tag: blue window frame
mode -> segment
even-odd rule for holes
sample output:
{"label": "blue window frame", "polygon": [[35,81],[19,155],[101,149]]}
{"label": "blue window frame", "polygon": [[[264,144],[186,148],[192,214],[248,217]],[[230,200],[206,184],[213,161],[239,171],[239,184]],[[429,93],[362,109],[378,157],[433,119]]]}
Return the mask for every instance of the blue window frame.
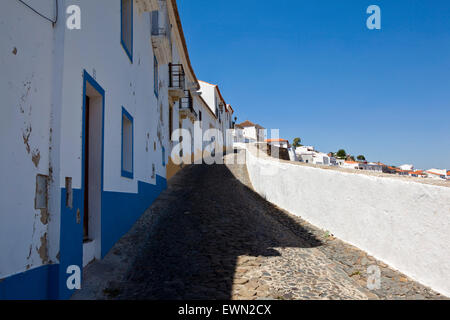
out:
{"label": "blue window frame", "polygon": [[156,96],[157,97],[158,97],[159,91],[159,83],[158,66],[158,62],[156,56],[154,56],[154,92]]}
{"label": "blue window frame", "polygon": [[133,153],[134,153],[133,121],[133,117],[126,111],[124,107],[122,107],[122,132],[121,155],[121,176],[128,178],[133,179],[134,159]]}
{"label": "blue window frame", "polygon": [[165,149],[166,148],[162,147],[162,164],[165,168],[166,165],[165,160]]}
{"label": "blue window frame", "polygon": [[133,61],[133,0],[121,0],[121,44],[125,51],[132,64]]}

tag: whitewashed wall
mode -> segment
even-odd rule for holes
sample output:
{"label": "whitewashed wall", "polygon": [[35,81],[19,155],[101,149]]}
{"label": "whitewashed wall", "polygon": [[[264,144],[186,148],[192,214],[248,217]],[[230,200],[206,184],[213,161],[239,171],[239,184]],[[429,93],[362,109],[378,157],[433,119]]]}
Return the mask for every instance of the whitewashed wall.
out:
{"label": "whitewashed wall", "polygon": [[[0,279],[18,273],[40,266],[49,259],[47,241],[41,242],[41,238],[48,236],[48,220],[45,213],[34,209],[37,174],[49,175],[50,120],[52,97],[53,30],[51,23],[40,17],[17,1],[2,1],[0,13],[0,91],[2,116],[0,118],[0,143],[1,147],[0,168],[0,250]],[[55,2],[50,0],[29,2],[35,7],[53,19],[55,11]]]}
{"label": "whitewashed wall", "polygon": [[215,97],[216,93],[215,90],[215,86],[206,82],[202,81],[199,81],[201,94],[203,99],[208,105],[213,113],[215,114]]}
{"label": "whitewashed wall", "polygon": [[255,190],[269,201],[286,210],[301,217],[320,228],[329,231],[337,237],[365,251],[421,283],[450,297],[450,188],[386,177],[381,177],[330,170],[279,162],[275,160],[259,158],[247,150],[247,166],[250,178]]}
{"label": "whitewashed wall", "polygon": [[[201,102],[199,97],[198,96],[194,96],[194,108],[197,112],[200,111],[202,112],[202,119],[201,128],[198,128],[199,130],[201,129],[202,143],[201,147],[202,153],[203,155],[203,151],[208,149],[210,149],[206,147],[211,143],[203,141],[204,136],[205,132],[211,128],[212,127],[217,129],[217,125],[218,121],[217,120],[212,114],[209,107],[202,102]],[[197,146],[196,150],[200,150],[200,146]]]}
{"label": "whitewashed wall", "polygon": [[[165,171],[161,162],[161,147],[156,136],[161,103],[163,112],[163,133],[168,132],[167,95],[168,73],[167,65],[159,67],[160,82],[164,84],[159,94],[159,99],[155,96],[153,88],[153,52],[150,35],[150,13],[139,14],[136,6],[134,6],[133,63],[131,63],[120,43],[120,1],[100,0],[83,0],[78,2],[82,10],[82,23],[81,30],[66,31],[63,88],[62,136],[61,155],[61,184],[65,177],[73,177],[73,188],[81,188],[81,169],[82,91],[83,82],[82,73],[84,68],[92,77],[95,73],[96,80],[106,92],[105,96],[104,179],[104,191],[111,191],[137,193],[138,181],[155,184],[155,179],[151,179],[151,164],[156,163],[156,174],[165,177]],[[121,136],[122,106],[130,113],[134,120],[134,179],[121,178]],[[153,149],[155,141],[157,146],[156,153]],[[102,17],[101,24],[96,17]],[[103,53],[108,52],[107,59]],[[163,138],[168,139],[168,134]]]}

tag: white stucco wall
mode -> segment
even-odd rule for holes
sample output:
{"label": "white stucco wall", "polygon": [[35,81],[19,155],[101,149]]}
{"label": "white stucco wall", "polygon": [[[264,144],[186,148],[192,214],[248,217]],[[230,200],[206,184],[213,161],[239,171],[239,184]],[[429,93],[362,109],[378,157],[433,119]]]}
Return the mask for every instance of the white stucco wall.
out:
{"label": "white stucco wall", "polygon": [[[36,174],[49,175],[50,118],[52,102],[53,39],[54,31],[52,24],[37,15],[18,1],[2,1],[0,7],[0,91],[2,116],[0,118],[0,143],[1,147],[0,168],[0,245],[0,279],[4,277],[40,266],[53,256],[44,257],[48,254],[47,240],[42,247],[41,240],[48,236],[48,219],[40,211],[35,209],[34,204],[36,192]],[[53,19],[55,11],[55,2],[50,0],[32,1],[36,9]]]}
{"label": "white stucco wall", "polygon": [[[210,129],[211,128],[220,128],[219,125],[217,118],[213,115],[215,113],[212,113],[210,108],[209,105],[208,105],[201,101],[199,97],[194,97],[194,108],[197,112],[200,111],[202,112],[202,121],[201,125],[202,135],[202,139],[204,138],[206,131]],[[202,146],[203,150],[209,150],[210,142],[206,141],[203,141]],[[202,98],[203,96],[203,90],[202,92]]]}
{"label": "white stucco wall", "polygon": [[[82,131],[82,96],[83,80],[82,73],[85,69],[91,76],[95,76],[96,80],[105,91],[104,148],[104,191],[138,193],[138,181],[155,184],[156,180],[151,178],[152,164],[156,164],[156,174],[165,177],[165,169],[162,165],[161,156],[161,147],[157,137],[158,123],[161,103],[163,114],[163,131],[168,142],[168,100],[167,96],[168,72],[167,64],[159,67],[160,88],[158,98],[154,95],[153,84],[153,51],[150,39],[151,23],[149,12],[140,14],[134,5],[133,32],[133,64],[129,59],[121,45],[120,20],[120,1],[99,0],[93,1],[83,0],[79,3],[83,8],[82,30],[66,31],[64,46],[65,46],[63,86],[62,127],[61,138],[64,142],[61,146],[61,187],[63,187],[64,177],[73,177],[73,188],[81,188],[81,160],[82,142],[80,138]],[[121,177],[121,136],[122,106],[133,116],[134,144],[134,179]],[[100,24],[95,17],[103,17]],[[155,141],[158,150],[153,149]],[[179,121],[175,116],[173,121]],[[103,56],[107,51],[108,57]]]}
{"label": "white stucco wall", "polygon": [[200,86],[200,90],[202,97],[209,107],[211,111],[215,114],[215,98],[217,94],[215,88],[216,86],[203,81],[199,81]]}
{"label": "white stucco wall", "polygon": [[343,172],[338,170],[329,170],[259,158],[247,150],[247,166],[250,178],[255,190],[269,201],[290,212],[301,217],[320,228],[329,231],[337,237],[359,248],[423,284],[428,286],[441,293],[450,297],[450,188],[393,178]]}
{"label": "white stucco wall", "polygon": [[[0,260],[0,279],[52,262],[58,262],[60,231],[60,210],[61,188],[65,187],[65,177],[72,177],[72,189],[81,188],[82,138],[83,70],[94,76],[105,92],[104,153],[104,191],[115,191],[133,193],[138,192],[138,181],[155,184],[157,179],[152,176],[152,163],[156,168],[156,174],[165,177],[166,171],[162,164],[161,147],[157,133],[158,129],[162,132],[162,144],[166,149],[166,163],[168,155],[168,65],[159,65],[159,97],[153,93],[153,52],[150,33],[151,29],[150,13],[139,14],[134,6],[133,64],[129,59],[120,43],[120,1],[100,0],[80,0],[75,3],[82,8],[82,19],[81,30],[67,30],[65,8],[71,2],[60,0],[59,5],[59,20],[54,26],[18,1],[2,1],[0,7],[0,94],[4,108],[0,119],[2,155],[0,162],[1,169],[0,222],[0,251],[5,258]],[[121,109],[123,105],[134,118],[134,179],[121,177]],[[53,174],[49,183],[48,218],[34,208],[37,174],[48,175]],[[55,0],[28,1],[33,7],[50,18],[55,18]],[[174,121],[179,122],[176,115]]]}

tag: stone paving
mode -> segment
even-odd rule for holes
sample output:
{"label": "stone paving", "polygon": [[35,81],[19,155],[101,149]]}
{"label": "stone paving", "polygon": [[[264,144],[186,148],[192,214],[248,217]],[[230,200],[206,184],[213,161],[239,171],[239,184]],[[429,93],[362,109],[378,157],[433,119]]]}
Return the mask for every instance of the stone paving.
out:
{"label": "stone paving", "polygon": [[[73,299],[260,299],[440,299],[445,298],[374,259],[363,252],[335,238],[330,234],[311,225],[305,221],[282,210],[266,201],[252,190],[245,165],[195,165],[186,167],[171,180],[168,188],[142,217],[128,234],[121,239],[102,261],[96,261],[84,269],[83,289],[74,295]],[[371,265],[378,265],[381,271],[381,288],[372,291],[367,289],[367,268]]]}

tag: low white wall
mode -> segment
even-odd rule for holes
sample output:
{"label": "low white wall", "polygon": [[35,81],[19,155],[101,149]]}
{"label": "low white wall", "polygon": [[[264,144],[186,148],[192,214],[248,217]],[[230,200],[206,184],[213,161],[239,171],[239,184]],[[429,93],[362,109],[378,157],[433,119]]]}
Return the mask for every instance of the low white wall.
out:
{"label": "low white wall", "polygon": [[357,247],[421,283],[445,295],[450,296],[450,188],[386,177],[380,177],[318,168],[287,163],[264,157],[257,157],[247,150],[247,166],[250,178],[255,190],[269,201],[290,212],[301,217],[320,228],[327,230],[337,237]]}

